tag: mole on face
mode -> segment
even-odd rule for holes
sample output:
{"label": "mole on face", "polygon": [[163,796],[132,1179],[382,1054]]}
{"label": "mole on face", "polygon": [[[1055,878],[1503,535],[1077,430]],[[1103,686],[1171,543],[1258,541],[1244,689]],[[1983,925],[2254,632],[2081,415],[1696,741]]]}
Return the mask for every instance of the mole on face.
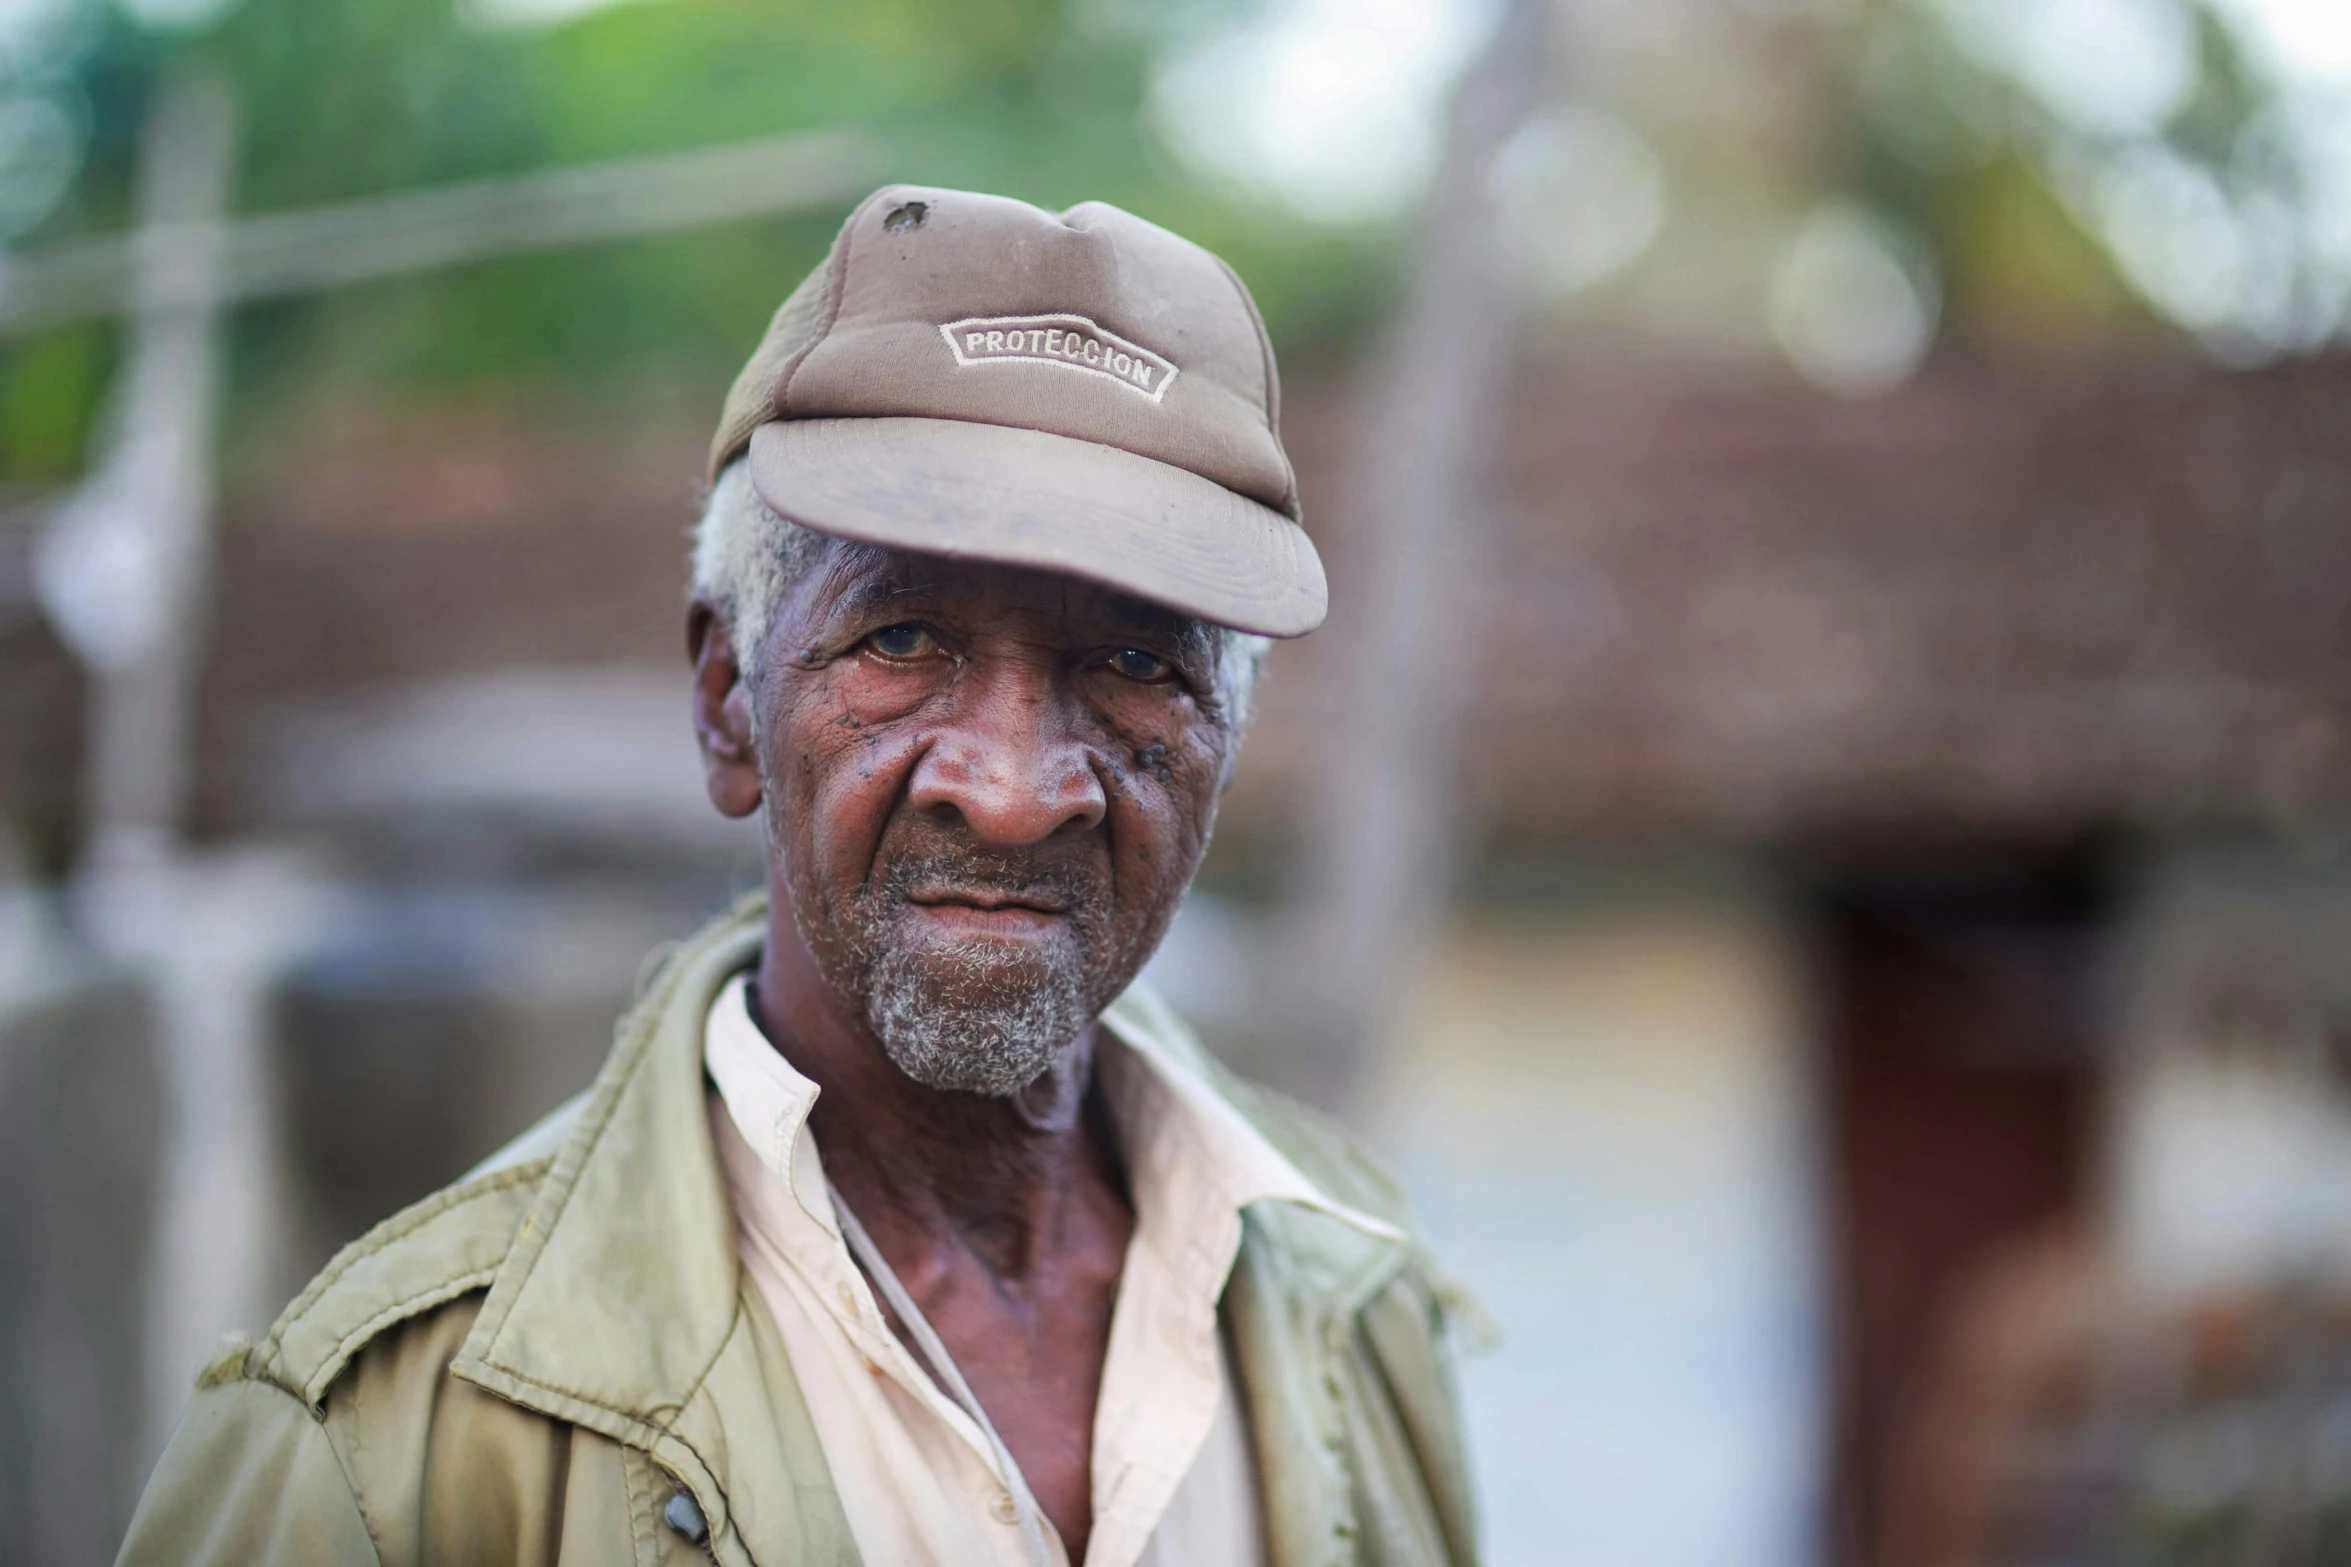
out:
{"label": "mole on face", "polygon": [[1135,764],[1139,769],[1152,773],[1164,783],[1170,781],[1171,771],[1168,762],[1168,747],[1163,743],[1155,741],[1136,749]]}

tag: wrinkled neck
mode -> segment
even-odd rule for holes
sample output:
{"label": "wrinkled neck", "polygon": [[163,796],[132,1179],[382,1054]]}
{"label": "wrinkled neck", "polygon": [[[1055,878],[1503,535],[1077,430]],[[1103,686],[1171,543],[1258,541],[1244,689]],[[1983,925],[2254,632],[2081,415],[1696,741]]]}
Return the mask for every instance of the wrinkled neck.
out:
{"label": "wrinkled neck", "polygon": [[1060,1052],[1035,1083],[1003,1097],[932,1087],[914,1080],[893,1063],[865,1019],[842,1006],[788,912],[771,902],[768,942],[747,999],[760,1032],[820,1091],[809,1123],[833,1185],[893,1259],[914,1257],[906,1283],[920,1294],[923,1257],[966,1250],[1007,1283],[1027,1276],[1060,1244],[1082,1205],[1099,1205],[1106,1193],[1126,1203],[1112,1122],[1093,1081],[1099,1027],[1089,1027]]}

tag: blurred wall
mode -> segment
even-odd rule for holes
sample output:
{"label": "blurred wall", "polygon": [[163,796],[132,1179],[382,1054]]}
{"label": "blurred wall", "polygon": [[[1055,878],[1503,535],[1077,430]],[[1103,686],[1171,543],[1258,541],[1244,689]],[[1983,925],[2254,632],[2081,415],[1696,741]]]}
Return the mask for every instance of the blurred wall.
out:
{"label": "blurred wall", "polygon": [[1750,867],[1705,862],[1558,864],[1470,904],[1430,957],[1377,1069],[1370,1125],[1403,1167],[1444,1262],[1490,1317],[1499,1342],[1464,1362],[1463,1385],[1494,1563],[1637,1562],[1664,1567],[1787,1567],[1815,1560],[1823,1448],[1823,1252],[1804,935]]}

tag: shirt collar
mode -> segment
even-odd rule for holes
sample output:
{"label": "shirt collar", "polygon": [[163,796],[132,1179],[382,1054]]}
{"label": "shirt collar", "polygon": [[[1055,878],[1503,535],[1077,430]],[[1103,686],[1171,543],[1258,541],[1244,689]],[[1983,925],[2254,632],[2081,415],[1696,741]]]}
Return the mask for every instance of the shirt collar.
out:
{"label": "shirt collar", "polygon": [[[1283,1202],[1323,1212],[1383,1241],[1404,1239],[1395,1227],[1330,1197],[1272,1143],[1188,1060],[1187,1041],[1168,1037],[1173,1014],[1153,996],[1145,1006],[1121,1004],[1103,1015],[1105,1042],[1096,1064],[1130,1164],[1130,1184],[1139,1197],[1177,1180],[1211,1185],[1220,1204],[1237,1212],[1259,1202]],[[782,1181],[808,1216],[829,1232],[839,1229],[808,1122],[820,1090],[770,1043],[749,1014],[747,973],[728,982],[711,1008],[705,1031],[705,1066],[733,1123],[766,1169]]]}
{"label": "shirt collar", "polygon": [[1330,1196],[1283,1153],[1189,1059],[1200,1047],[1163,1003],[1137,986],[1101,1019],[1111,1045],[1096,1062],[1132,1165],[1131,1184],[1139,1190],[1146,1185],[1143,1163],[1163,1164],[1169,1177],[1216,1183],[1223,1202],[1238,1212],[1260,1202],[1283,1202],[1319,1211],[1386,1241],[1404,1240],[1398,1229]]}
{"label": "shirt collar", "polygon": [[807,1121],[820,1093],[817,1085],[796,1069],[759,1029],[748,1009],[749,973],[736,975],[717,996],[705,1025],[704,1065],[734,1125],[766,1170],[782,1182],[808,1216],[828,1232],[838,1235],[838,1225],[812,1137],[806,1135]]}

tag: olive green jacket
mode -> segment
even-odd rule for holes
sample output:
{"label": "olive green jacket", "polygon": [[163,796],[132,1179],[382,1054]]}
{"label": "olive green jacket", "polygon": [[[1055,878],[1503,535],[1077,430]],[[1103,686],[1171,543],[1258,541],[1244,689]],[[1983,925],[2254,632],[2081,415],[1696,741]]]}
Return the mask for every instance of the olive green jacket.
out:
{"label": "olive green jacket", "polygon": [[[767,1308],[738,1265],[734,1226],[706,1115],[701,1043],[707,1010],[726,979],[756,959],[764,906],[750,899],[673,954],[618,1030],[616,1047],[591,1090],[467,1178],[395,1216],[336,1257],[257,1345],[233,1342],[199,1378],[196,1395],[144,1495],[119,1559],[125,1564],[562,1564],[566,1567],[641,1567],[654,1563],[854,1564],[858,1556],[818,1438]],[[1243,1246],[1224,1298],[1260,1466],[1271,1564],[1468,1564],[1474,1555],[1471,1509],[1445,1351],[1438,1279],[1420,1252],[1300,1206],[1265,1202],[1248,1211]],[[1110,1017],[1185,1054],[1331,1197],[1404,1227],[1397,1188],[1329,1124],[1234,1079],[1206,1058],[1163,1005],[1137,990]]]}

